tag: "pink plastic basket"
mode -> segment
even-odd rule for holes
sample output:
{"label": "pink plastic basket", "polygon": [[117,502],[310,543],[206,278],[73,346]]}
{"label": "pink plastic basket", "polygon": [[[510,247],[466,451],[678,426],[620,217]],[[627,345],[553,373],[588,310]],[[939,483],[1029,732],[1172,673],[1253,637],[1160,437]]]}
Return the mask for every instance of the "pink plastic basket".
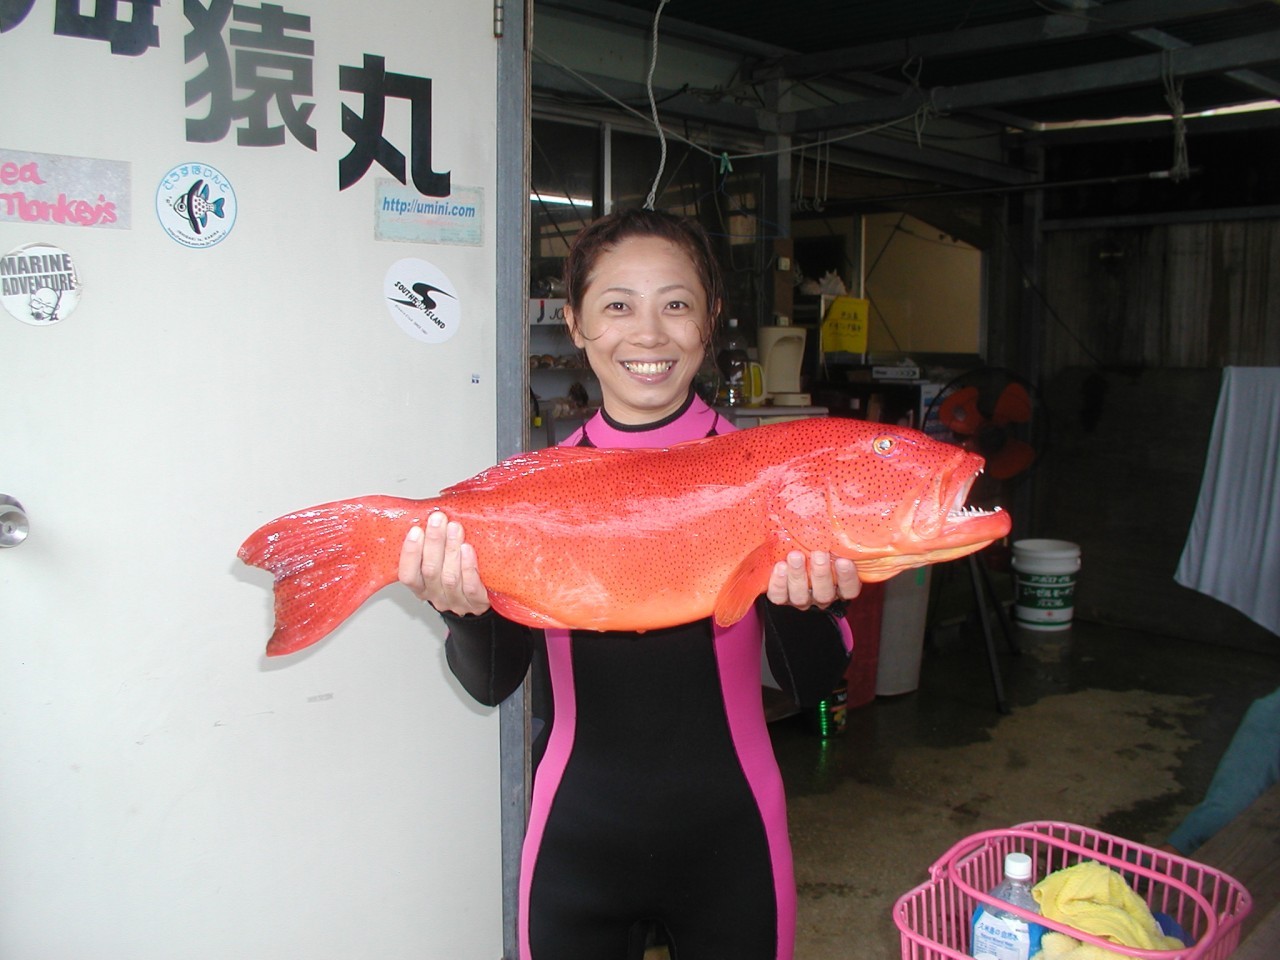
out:
{"label": "pink plastic basket", "polygon": [[1246,889],[1230,876],[1193,861],[1074,824],[1042,821],[972,835],[958,843],[931,866],[929,880],[900,897],[893,908],[894,920],[901,934],[902,960],[967,960],[972,913],[979,903],[997,903],[985,892],[1000,884],[1005,854],[1020,851],[1031,856],[1037,879],[1085,860],[1095,860],[1119,872],[1154,912],[1166,914],[1182,926],[1191,941],[1184,950],[1154,951],[1125,947],[1001,903],[1001,907],[1040,923],[1047,930],[1056,930],[1121,956],[1151,960],[1224,960],[1234,951],[1240,937],[1240,924],[1253,905]]}

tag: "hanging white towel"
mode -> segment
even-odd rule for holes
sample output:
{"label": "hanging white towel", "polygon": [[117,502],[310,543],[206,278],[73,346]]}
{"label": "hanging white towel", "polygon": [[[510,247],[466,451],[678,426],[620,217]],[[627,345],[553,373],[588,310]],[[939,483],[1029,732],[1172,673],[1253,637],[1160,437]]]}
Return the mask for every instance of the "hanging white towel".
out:
{"label": "hanging white towel", "polygon": [[1280,635],[1280,367],[1226,367],[1224,374],[1198,500],[1184,549],[1174,577],[1178,583],[1229,604],[1274,633]]}

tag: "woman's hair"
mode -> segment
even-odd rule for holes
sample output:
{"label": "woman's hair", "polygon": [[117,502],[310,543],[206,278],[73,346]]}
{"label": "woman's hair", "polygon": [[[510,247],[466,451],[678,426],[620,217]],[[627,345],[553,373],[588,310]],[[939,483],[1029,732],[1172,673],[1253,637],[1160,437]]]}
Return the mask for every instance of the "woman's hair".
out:
{"label": "woman's hair", "polygon": [[568,305],[576,316],[580,316],[583,296],[593,276],[598,259],[623,240],[633,237],[657,237],[671,242],[688,255],[700,278],[707,301],[708,328],[704,339],[709,343],[724,307],[724,285],[720,267],[710,240],[704,229],[696,221],[664,212],[638,208],[617,211],[594,221],[575,238],[564,265],[564,287]]}

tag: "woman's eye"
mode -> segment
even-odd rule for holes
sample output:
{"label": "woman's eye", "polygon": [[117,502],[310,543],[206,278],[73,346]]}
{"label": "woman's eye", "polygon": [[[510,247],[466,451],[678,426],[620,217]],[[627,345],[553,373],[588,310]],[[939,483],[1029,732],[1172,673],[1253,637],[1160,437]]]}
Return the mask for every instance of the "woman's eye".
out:
{"label": "woman's eye", "polygon": [[689,305],[685,301],[673,300],[667,304],[667,309],[675,311],[683,311],[689,309]]}

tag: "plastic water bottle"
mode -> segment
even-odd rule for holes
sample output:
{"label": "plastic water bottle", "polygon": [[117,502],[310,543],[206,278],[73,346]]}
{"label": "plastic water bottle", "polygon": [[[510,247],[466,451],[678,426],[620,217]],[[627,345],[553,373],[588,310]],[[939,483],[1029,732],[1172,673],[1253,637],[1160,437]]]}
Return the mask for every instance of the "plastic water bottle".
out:
{"label": "plastic water bottle", "polygon": [[[1027,960],[1039,951],[1043,928],[1008,911],[982,903],[973,913],[970,955],[978,960]],[[1039,907],[1031,891],[1032,861],[1026,853],[1012,852],[1005,855],[1003,882],[990,892],[990,896],[1034,913],[1039,913]]]}
{"label": "plastic water bottle", "polygon": [[722,346],[716,358],[721,375],[721,386],[718,401],[729,406],[739,406],[746,401],[744,381],[749,361],[746,341],[739,330],[737,318],[729,318],[728,323],[728,330]]}

